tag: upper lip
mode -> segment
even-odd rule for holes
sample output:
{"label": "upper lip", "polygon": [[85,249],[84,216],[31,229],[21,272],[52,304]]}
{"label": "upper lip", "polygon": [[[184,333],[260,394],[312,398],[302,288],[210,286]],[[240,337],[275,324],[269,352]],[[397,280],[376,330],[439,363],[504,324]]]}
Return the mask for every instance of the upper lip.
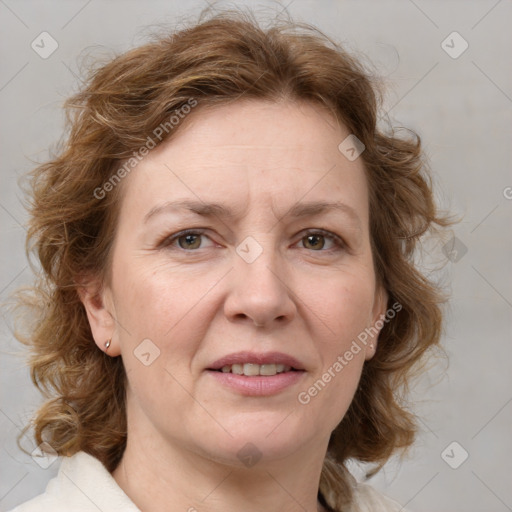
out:
{"label": "upper lip", "polygon": [[242,351],[240,352],[232,353],[217,360],[207,367],[208,370],[218,370],[227,365],[250,363],[262,365],[265,364],[281,364],[289,366],[296,370],[304,370],[304,365],[297,359],[289,355],[278,352],[271,352],[259,353],[247,351]]}

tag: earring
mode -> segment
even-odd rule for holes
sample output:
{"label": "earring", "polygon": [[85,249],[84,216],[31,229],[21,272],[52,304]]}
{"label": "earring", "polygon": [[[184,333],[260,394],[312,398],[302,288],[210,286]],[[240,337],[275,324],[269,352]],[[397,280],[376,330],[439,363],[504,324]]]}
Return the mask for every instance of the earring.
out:
{"label": "earring", "polygon": [[372,351],[374,348],[374,344],[372,344],[374,343],[370,344],[370,346],[369,346]]}
{"label": "earring", "polygon": [[109,351],[108,350],[111,344],[111,339],[109,339],[105,342],[104,347],[105,345],[105,351]]}

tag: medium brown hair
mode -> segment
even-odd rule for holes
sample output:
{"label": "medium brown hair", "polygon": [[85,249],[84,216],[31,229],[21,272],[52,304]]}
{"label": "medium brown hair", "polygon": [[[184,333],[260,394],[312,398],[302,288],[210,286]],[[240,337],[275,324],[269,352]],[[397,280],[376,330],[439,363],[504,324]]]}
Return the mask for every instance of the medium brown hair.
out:
{"label": "medium brown hair", "polygon": [[[376,356],[365,363],[359,387],[348,412],[331,436],[320,483],[320,498],[335,510],[351,502],[344,463],[350,458],[382,465],[394,451],[412,444],[416,422],[403,403],[402,391],[426,350],[439,344],[442,315],[440,290],[420,272],[412,260],[422,235],[448,223],[434,205],[432,186],[423,158],[419,138],[413,134],[403,137],[377,129],[379,105],[378,84],[360,62],[319,31],[307,25],[283,21],[264,29],[248,14],[230,11],[215,15],[129,51],[92,71],[82,90],[66,101],[69,133],[55,158],[32,171],[30,183],[30,219],[26,250],[35,252],[42,268],[32,292],[19,300],[37,309],[30,333],[18,337],[31,348],[31,377],[47,398],[33,420],[36,443],[46,441],[63,456],[83,450],[100,459],[111,472],[121,459],[126,443],[125,374],[121,357],[109,358],[95,345],[78,289],[82,276],[93,275],[108,279],[111,246],[115,233],[121,186],[98,199],[95,194],[136,151],[146,144],[149,136],[193,98],[198,107],[224,105],[242,99],[308,101],[326,109],[366,146],[363,155],[369,190],[371,242],[377,280],[387,290],[390,305],[398,302],[402,309],[381,329]],[[168,133],[167,140],[180,129],[179,124]]]}

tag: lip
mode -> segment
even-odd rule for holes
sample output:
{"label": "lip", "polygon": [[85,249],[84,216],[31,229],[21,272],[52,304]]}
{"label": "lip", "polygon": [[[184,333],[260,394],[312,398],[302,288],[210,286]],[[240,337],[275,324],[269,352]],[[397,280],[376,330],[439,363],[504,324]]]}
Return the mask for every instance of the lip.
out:
{"label": "lip", "polygon": [[[207,367],[206,370],[219,370],[224,366],[228,365],[250,363],[262,365],[263,364],[282,364],[287,366],[291,366],[294,370],[305,370],[304,365],[297,359],[289,355],[279,352],[271,352],[259,353],[248,351],[240,351],[223,357],[217,360]],[[267,379],[270,377],[264,377]]]}
{"label": "lip", "polygon": [[[272,352],[258,353],[250,351],[240,351],[223,357],[212,363],[205,371],[220,384],[230,390],[245,396],[269,396],[274,395],[294,385],[303,378],[306,373],[303,363],[294,357],[280,352]],[[248,376],[229,373],[223,373],[220,371],[223,366],[245,363],[262,364],[281,364],[292,367],[293,370],[276,374],[272,376]]]}
{"label": "lip", "polygon": [[207,369],[207,373],[221,385],[239,394],[246,396],[268,396],[275,395],[298,383],[303,378],[306,373],[305,371],[292,371],[280,373],[273,376],[248,376],[229,373],[224,373]]}

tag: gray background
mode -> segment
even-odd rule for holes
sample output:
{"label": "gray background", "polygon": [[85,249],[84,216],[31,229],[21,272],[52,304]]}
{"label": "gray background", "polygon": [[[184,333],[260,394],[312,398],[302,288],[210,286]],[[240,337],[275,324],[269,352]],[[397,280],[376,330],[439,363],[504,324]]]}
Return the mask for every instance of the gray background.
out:
{"label": "gray background", "polygon": [[[451,295],[443,341],[450,358],[449,366],[437,363],[412,391],[422,420],[418,441],[405,460],[392,460],[371,483],[413,511],[505,512],[512,509],[511,421],[512,417],[511,322],[512,297],[510,220],[512,206],[511,146],[512,74],[510,69],[512,6],[511,0],[459,1],[328,1],[288,0],[283,3],[242,3],[265,7],[267,15],[287,7],[294,19],[309,21],[356,52],[366,54],[389,85],[384,107],[395,123],[415,129],[422,136],[433,170],[440,203],[464,218],[454,229],[457,253],[448,253],[442,244],[430,244],[427,254],[429,261],[446,264],[439,277],[449,283]],[[77,57],[86,48],[103,57],[144,42],[147,25],[173,24],[188,16],[194,17],[207,4],[203,1],[190,1],[185,6],[176,1],[28,1],[0,0],[1,75],[0,80],[1,143],[0,236],[0,300],[8,301],[9,293],[32,278],[24,253],[25,219],[17,179],[37,162],[46,160],[48,148],[59,139],[62,128],[61,102],[77,87]],[[0,509],[4,511],[42,491],[59,466],[56,461],[46,470],[16,448],[16,435],[39,402],[11,331],[13,321],[4,309],[0,323],[1,388]],[[48,31],[60,46],[51,56],[44,60],[30,46],[42,31]],[[455,30],[470,46],[455,59],[464,41],[453,36],[444,41]],[[463,456],[467,450],[469,458],[455,470]],[[363,467],[353,465],[354,472],[360,476]],[[455,440],[458,444],[443,452]]]}

